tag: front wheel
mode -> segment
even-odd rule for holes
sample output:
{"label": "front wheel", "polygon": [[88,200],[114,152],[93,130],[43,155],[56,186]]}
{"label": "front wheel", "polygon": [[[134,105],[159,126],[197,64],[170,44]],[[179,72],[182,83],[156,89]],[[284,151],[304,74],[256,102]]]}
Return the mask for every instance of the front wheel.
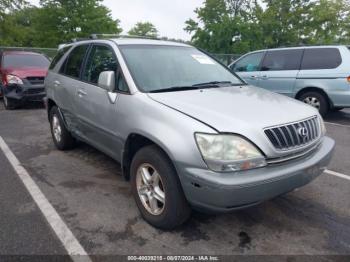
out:
{"label": "front wheel", "polygon": [[322,94],[318,92],[310,91],[312,92],[307,92],[303,94],[299,97],[299,100],[305,103],[318,109],[321,115],[324,116],[328,113],[329,109],[329,104],[326,97]]}
{"label": "front wheel", "polygon": [[131,164],[131,175],[132,191],[137,205],[144,219],[153,226],[163,229],[171,229],[184,223],[190,217],[190,208],[185,197],[177,174],[171,162],[162,150],[153,145],[147,146],[139,150],[134,157]]}
{"label": "front wheel", "polygon": [[11,110],[16,109],[17,106],[14,101],[6,97],[6,95],[3,95],[3,102],[6,110]]}

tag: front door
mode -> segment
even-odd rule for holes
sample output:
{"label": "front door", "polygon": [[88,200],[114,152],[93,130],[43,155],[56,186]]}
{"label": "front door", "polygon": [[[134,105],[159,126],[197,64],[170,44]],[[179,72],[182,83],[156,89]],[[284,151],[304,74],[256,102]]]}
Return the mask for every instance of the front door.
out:
{"label": "front door", "polygon": [[82,75],[82,80],[77,89],[76,98],[77,108],[76,113],[79,120],[79,128],[82,138],[101,150],[115,158],[120,159],[119,155],[123,146],[118,131],[118,125],[120,121],[118,121],[117,106],[120,94],[116,89],[114,93],[110,93],[106,90],[98,86],[98,79],[101,72],[106,71],[111,71],[118,72],[118,64],[117,59],[113,50],[110,46],[104,45],[93,45],[90,50]]}
{"label": "front door", "polygon": [[259,85],[260,73],[260,65],[265,53],[264,51],[260,52],[251,53],[243,57],[233,64],[231,65],[231,69],[250,85],[258,86]]}

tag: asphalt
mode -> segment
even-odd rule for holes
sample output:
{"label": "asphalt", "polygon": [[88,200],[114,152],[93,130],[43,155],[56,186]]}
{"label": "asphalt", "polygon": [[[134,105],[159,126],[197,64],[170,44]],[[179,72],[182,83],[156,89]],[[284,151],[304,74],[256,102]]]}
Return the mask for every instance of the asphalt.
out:
{"label": "asphalt", "polygon": [[0,150],[0,200],[0,208],[1,212],[0,219],[0,255],[60,255],[67,253],[48,224],[33,200],[18,177],[2,152]]}
{"label": "asphalt", "polygon": [[[131,195],[129,183],[124,181],[120,173],[120,166],[108,157],[87,145],[81,144],[74,150],[67,152],[57,151],[53,145],[44,109],[40,107],[32,107],[6,112],[1,104],[0,109],[0,134],[60,215],[83,247],[90,255],[177,255],[182,254],[233,255],[350,255],[350,181],[327,174],[322,175],[310,184],[298,190],[255,207],[230,214],[211,216],[194,212],[190,220],[183,226],[173,231],[161,231],[150,226],[142,220]],[[0,221],[0,255],[16,253],[27,254],[66,254],[64,250],[19,181],[3,155],[0,155],[0,197],[1,216]],[[328,135],[335,139],[337,144],[333,160],[329,169],[350,176],[350,110],[330,114],[325,121],[344,125],[327,124]],[[42,245],[36,241],[43,239]]]}

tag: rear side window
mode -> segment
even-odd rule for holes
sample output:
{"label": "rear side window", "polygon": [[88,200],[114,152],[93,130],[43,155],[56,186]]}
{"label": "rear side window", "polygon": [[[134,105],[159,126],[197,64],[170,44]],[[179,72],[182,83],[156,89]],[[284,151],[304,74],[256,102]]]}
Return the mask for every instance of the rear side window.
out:
{"label": "rear side window", "polygon": [[53,59],[51,63],[49,68],[50,70],[54,68],[64,55],[64,54],[70,50],[71,46],[68,46],[63,48],[59,50],[58,51],[58,52],[54,58]]}
{"label": "rear side window", "polygon": [[235,63],[231,68],[234,72],[247,72],[258,71],[262,59],[264,55],[264,52],[260,52],[256,53],[250,54],[244,57],[240,60]]}
{"label": "rear side window", "polygon": [[336,48],[313,48],[311,49],[305,49],[304,55],[301,67],[302,70],[325,69],[333,69],[337,67],[342,63],[342,59],[339,50]]}
{"label": "rear side window", "polygon": [[69,55],[62,67],[60,71],[62,73],[68,76],[76,78],[79,78],[82,65],[86,52],[88,48],[88,45],[81,45],[76,47],[75,47]]}
{"label": "rear side window", "polygon": [[291,50],[282,50],[268,51],[264,59],[262,66],[262,71],[270,71],[291,70],[299,70],[303,51],[302,49],[293,49]]}

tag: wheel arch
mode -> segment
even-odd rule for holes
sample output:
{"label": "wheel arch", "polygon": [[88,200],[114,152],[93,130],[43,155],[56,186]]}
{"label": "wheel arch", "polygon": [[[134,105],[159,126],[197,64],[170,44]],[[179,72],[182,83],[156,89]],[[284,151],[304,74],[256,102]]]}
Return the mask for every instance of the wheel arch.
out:
{"label": "wheel arch", "polygon": [[323,95],[326,99],[328,103],[330,109],[331,108],[335,107],[332,101],[328,95],[322,88],[311,86],[308,87],[305,87],[300,90],[296,93],[295,98],[299,100],[300,97],[304,94],[308,92],[317,92]]}
{"label": "wheel arch", "polygon": [[154,145],[158,147],[165,155],[173,166],[175,170],[177,170],[176,169],[172,160],[168,152],[163,148],[165,147],[161,145],[153,139],[141,134],[137,133],[131,133],[127,138],[125,143],[124,146],[124,150],[123,150],[121,163],[122,171],[124,178],[128,181],[130,178],[130,166],[133,158],[138,151],[142,148],[146,146]]}
{"label": "wheel arch", "polygon": [[47,104],[47,115],[49,122],[50,120],[50,112],[53,106],[57,106],[56,102],[53,100],[49,98],[48,97]]}

